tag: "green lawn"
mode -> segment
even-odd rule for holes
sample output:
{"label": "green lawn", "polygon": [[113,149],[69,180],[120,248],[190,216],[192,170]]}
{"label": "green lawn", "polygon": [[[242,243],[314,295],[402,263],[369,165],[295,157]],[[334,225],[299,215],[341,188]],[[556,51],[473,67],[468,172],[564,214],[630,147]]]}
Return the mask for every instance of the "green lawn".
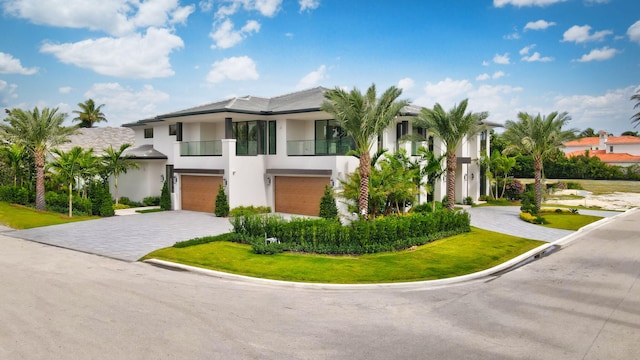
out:
{"label": "green lawn", "polygon": [[272,255],[258,255],[253,253],[249,245],[226,242],[216,242],[183,248],[168,248],[157,250],[145,256],[142,260],[153,258],[232,273],[271,279],[301,282],[334,283],[382,283],[427,280],[446,278],[472,273],[492,267],[545,243],[492,232],[473,227],[471,232],[436,241],[419,247],[415,250],[354,256],[333,256],[287,253]]}
{"label": "green lawn", "polygon": [[0,224],[16,229],[24,229],[72,222],[93,219],[99,218],[95,216],[78,216],[70,218],[67,216],[57,213],[40,211],[19,205],[11,204],[4,202],[0,202]]}
{"label": "green lawn", "polygon": [[[544,183],[554,183],[560,181],[567,183],[568,182],[574,182],[580,184],[583,188],[583,189],[591,192],[596,195],[603,194],[609,194],[615,192],[621,192],[640,193],[640,181],[614,180],[595,180],[573,179],[546,179]],[[524,184],[529,183],[533,183],[534,179],[518,179]]]}
{"label": "green lawn", "polygon": [[602,217],[587,215],[563,214],[542,214],[546,222],[543,226],[558,229],[571,230],[575,231],[589,224],[602,219]]}

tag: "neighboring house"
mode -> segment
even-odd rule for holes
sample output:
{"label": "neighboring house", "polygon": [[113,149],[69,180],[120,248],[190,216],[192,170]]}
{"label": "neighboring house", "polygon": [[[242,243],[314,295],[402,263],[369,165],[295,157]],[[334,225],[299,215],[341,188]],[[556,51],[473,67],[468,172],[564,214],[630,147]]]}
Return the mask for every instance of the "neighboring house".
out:
{"label": "neighboring house", "polygon": [[123,144],[134,144],[135,139],[134,132],[130,128],[116,127],[97,127],[95,128],[79,128],[76,134],[70,136],[69,141],[57,146],[58,150],[66,152],[72,149],[73,147],[78,146],[85,150],[93,149],[96,156],[104,156],[105,150],[112,146],[114,149],[118,149]]}
{"label": "neighboring house", "polygon": [[[220,183],[225,187],[230,207],[268,205],[276,212],[309,215],[317,215],[325,184],[339,188],[339,182],[358,167],[358,158],[344,155],[353,147],[351,141],[342,132],[330,115],[320,110],[326,88],[319,87],[272,98],[250,96],[233,98],[122,125],[135,131],[135,147],[128,153],[142,160],[145,154],[158,161],[140,171],[132,170],[121,177],[119,193],[136,201],[146,196],[159,195],[163,180],[170,179],[173,208],[209,212],[214,210],[215,199]],[[458,202],[468,196],[477,201],[482,187],[486,189],[486,179],[481,186],[479,166],[477,160],[481,150],[489,147],[488,131],[484,131],[481,135],[465,140],[459,149],[456,191]],[[438,139],[418,144],[401,141],[405,136],[416,132],[428,136],[423,130],[412,127],[411,120],[421,110],[418,106],[407,106],[394,123],[382,133],[377,145],[392,151],[403,148],[413,155],[419,144],[429,145],[438,155],[444,151]],[[433,195],[440,200],[446,193],[446,183],[440,180]],[[422,201],[427,200],[423,193]]]}
{"label": "neighboring house", "polygon": [[563,150],[568,157],[583,155],[589,150],[589,156],[593,156],[597,157],[602,161],[610,165],[625,166],[640,164],[640,137],[632,136],[612,136],[604,131],[600,131],[598,137],[587,137],[566,142],[565,141]]}

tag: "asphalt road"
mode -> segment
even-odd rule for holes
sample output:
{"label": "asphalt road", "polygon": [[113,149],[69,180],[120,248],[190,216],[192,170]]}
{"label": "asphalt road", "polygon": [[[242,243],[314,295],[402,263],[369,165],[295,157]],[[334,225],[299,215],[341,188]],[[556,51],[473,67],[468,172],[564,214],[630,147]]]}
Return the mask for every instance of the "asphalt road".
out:
{"label": "asphalt road", "polygon": [[640,210],[617,217],[600,227],[581,233],[577,239],[552,255],[496,278],[448,287],[432,288],[423,287],[333,290],[284,286],[214,278],[187,272],[170,271],[141,263],[130,263],[12,238],[0,235],[0,358],[5,359],[636,359],[640,350]]}

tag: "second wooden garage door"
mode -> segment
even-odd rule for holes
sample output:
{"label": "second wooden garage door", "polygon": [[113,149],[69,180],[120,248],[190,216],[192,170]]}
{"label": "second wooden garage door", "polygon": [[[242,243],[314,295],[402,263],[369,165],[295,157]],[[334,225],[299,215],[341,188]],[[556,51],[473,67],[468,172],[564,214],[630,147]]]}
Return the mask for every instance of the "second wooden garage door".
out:
{"label": "second wooden garage door", "polygon": [[275,179],[275,211],[285,213],[315,216],[319,216],[320,205],[320,201],[324,193],[324,187],[330,183],[330,177],[299,177],[277,176]]}
{"label": "second wooden garage door", "polygon": [[203,176],[181,175],[181,201],[183,210],[188,210],[206,212],[213,212],[215,207],[215,198],[216,198],[219,186],[222,182],[222,177],[218,176]]}

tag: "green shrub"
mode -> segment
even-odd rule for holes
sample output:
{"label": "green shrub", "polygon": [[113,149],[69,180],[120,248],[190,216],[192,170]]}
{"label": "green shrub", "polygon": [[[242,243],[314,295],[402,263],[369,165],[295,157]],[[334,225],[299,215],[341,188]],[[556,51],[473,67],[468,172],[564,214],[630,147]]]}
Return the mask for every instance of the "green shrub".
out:
{"label": "green shrub", "polygon": [[338,211],[334,195],[333,190],[328,184],[325,187],[324,193],[321,199],[319,217],[326,219],[338,220]]}
{"label": "green shrub", "polygon": [[[425,202],[425,203],[413,205],[410,211],[410,212],[417,213],[428,213],[433,212],[433,203],[428,202],[430,203]],[[435,204],[435,209],[436,211],[443,210],[444,206],[442,202],[436,201]]]}
{"label": "green shrub", "polygon": [[152,196],[150,197],[146,197],[142,200],[142,204],[145,206],[158,206],[160,203],[160,197],[156,196]]}
{"label": "green shrub", "polygon": [[533,215],[527,212],[521,212],[520,215],[520,219],[521,219],[530,223],[535,224],[543,224],[545,223],[545,219],[543,217],[539,216]]}
{"label": "green shrub", "polygon": [[[68,205],[69,200],[68,193],[58,193],[53,191],[45,192],[46,209],[49,211],[56,212],[64,214],[68,214],[69,206]],[[73,204],[73,215],[79,216],[86,215],[92,215],[92,204],[90,198],[83,198],[74,194],[72,198]]]}
{"label": "green shrub", "polygon": [[286,248],[283,243],[272,242],[268,243],[265,238],[257,237],[253,237],[250,241],[251,246],[254,253],[259,254],[268,255],[272,255],[277,254],[283,252]]}
{"label": "green shrub", "polygon": [[583,190],[583,188],[579,183],[575,182],[567,182],[567,189],[582,190]]}
{"label": "green shrub", "polygon": [[101,182],[97,181],[89,184],[87,193],[92,205],[92,214],[96,214],[103,217],[114,216],[113,200],[109,191],[109,186],[108,182]]}
{"label": "green shrub", "polygon": [[114,204],[113,203],[112,208],[115,210],[119,210],[131,208],[130,206],[125,204],[120,203],[116,205]]}
{"label": "green shrub", "polygon": [[121,204],[127,205],[127,208],[136,207],[141,207],[144,205],[140,202],[130,200],[128,197],[120,197],[118,204],[120,205]]}
{"label": "green shrub", "polygon": [[463,203],[465,205],[474,205],[474,202],[472,197],[468,196],[464,198]]}
{"label": "green shrub", "polygon": [[0,201],[16,204],[26,205],[30,203],[30,199],[32,197],[28,189],[22,187],[12,186],[0,186]]}
{"label": "green shrub", "polygon": [[250,215],[254,215],[267,213],[271,213],[271,208],[267,206],[256,206],[241,206],[234,208],[230,211],[229,215],[233,217]]}
{"label": "green shrub", "polygon": [[177,242],[172,246],[175,248],[182,248],[192,246],[209,243],[217,241],[234,241],[238,236],[233,233],[225,233],[215,236],[208,236],[204,237],[196,238],[189,240]]}
{"label": "green shrub", "polygon": [[171,199],[168,186],[168,180],[165,180],[162,187],[161,194],[158,205],[160,205],[161,210],[171,210],[172,208],[171,203]]}
{"label": "green shrub", "polygon": [[214,212],[217,217],[228,217],[230,210],[225,190],[222,184],[220,184],[217,195],[216,194],[215,208]]}

